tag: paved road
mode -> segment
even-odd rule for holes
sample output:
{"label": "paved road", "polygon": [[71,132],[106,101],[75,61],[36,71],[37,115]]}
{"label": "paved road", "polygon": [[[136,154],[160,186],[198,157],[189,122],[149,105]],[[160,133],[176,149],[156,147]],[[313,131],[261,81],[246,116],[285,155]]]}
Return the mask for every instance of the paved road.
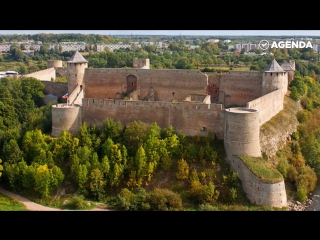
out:
{"label": "paved road", "polygon": [[[0,187],[0,191],[1,193],[17,200],[24,204],[28,210],[33,211],[69,211],[71,210],[64,209],[54,208],[41,205],[31,201],[28,199],[17,194],[15,194]],[[110,211],[110,209],[96,208],[94,208],[89,211]],[[80,210],[75,210],[78,211]]]}

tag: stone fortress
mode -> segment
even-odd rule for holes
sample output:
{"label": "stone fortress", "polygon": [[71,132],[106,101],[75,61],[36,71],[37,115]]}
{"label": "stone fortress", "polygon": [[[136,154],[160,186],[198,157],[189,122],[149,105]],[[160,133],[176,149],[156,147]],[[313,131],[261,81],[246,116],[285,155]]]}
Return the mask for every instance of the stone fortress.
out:
{"label": "stone fortress", "polygon": [[[109,117],[125,125],[136,120],[139,120],[148,124],[155,122],[162,128],[166,128],[172,125],[177,132],[181,132],[187,135],[197,135],[204,136],[208,131],[212,131],[219,139],[223,140],[227,154],[227,161],[238,174],[247,197],[253,204],[277,207],[287,206],[287,199],[284,181],[272,184],[263,182],[254,175],[236,155],[246,155],[256,157],[262,157],[260,138],[260,126],[268,121],[283,109],[283,102],[289,84],[293,79],[295,67],[295,61],[278,63],[274,58],[263,71],[231,71],[224,73],[204,73],[197,70],[161,69],[149,69],[149,59],[133,59],[133,69],[113,68],[88,68],[88,61],[77,51],[67,63],[67,69],[63,68],[60,60],[48,62],[48,69],[41,72],[43,76],[56,72],[60,76],[66,75],[68,79],[67,88],[69,96],[67,103],[59,103],[52,106],[52,136],[58,137],[63,129],[76,133],[83,122],[89,125],[101,125],[104,119]],[[42,80],[38,73],[28,74]]]}

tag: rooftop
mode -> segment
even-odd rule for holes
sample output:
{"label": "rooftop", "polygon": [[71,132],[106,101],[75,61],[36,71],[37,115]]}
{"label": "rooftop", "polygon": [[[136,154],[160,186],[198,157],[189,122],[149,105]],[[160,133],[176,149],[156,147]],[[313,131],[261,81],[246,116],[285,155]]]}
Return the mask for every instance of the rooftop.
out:
{"label": "rooftop", "polygon": [[88,62],[77,50],[74,55],[71,57],[69,61],[66,62],[68,63],[86,63]]}
{"label": "rooftop", "polygon": [[274,58],[263,71],[264,72],[286,72],[283,69]]}

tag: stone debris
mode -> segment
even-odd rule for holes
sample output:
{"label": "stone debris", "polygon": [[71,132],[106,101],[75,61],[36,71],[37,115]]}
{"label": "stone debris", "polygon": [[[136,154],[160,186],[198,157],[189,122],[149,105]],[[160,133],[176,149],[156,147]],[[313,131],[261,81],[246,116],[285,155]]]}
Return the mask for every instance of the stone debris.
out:
{"label": "stone debris", "polygon": [[320,195],[312,195],[314,196],[310,196],[307,200],[306,203],[302,203],[298,201],[292,200],[288,201],[288,210],[291,211],[320,211],[320,209],[315,209],[310,207],[314,201],[318,201],[320,200],[316,199],[320,197]]}

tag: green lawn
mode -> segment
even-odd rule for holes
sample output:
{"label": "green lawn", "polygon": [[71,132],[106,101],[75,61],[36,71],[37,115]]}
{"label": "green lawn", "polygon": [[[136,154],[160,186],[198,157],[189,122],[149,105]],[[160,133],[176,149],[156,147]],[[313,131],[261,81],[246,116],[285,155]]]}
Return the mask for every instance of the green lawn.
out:
{"label": "green lawn", "polygon": [[28,211],[24,204],[20,203],[20,202],[0,193],[0,211]]}

